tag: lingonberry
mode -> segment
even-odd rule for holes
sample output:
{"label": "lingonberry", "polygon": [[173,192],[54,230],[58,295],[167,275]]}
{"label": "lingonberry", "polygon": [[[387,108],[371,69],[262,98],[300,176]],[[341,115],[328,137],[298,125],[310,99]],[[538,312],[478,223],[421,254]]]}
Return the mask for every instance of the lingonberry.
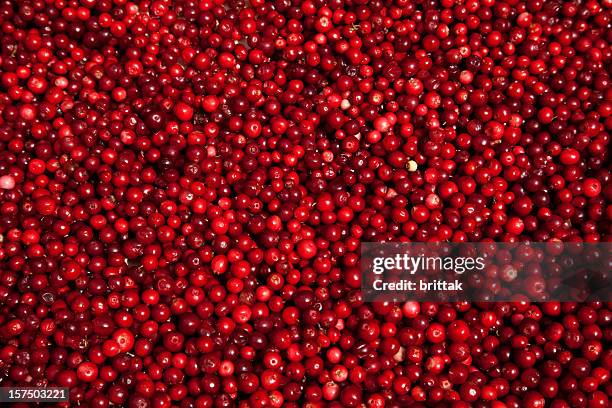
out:
{"label": "lingonberry", "polygon": [[[475,303],[363,302],[360,250],[362,242],[416,241],[421,242],[611,242],[610,143],[612,116],[610,81],[610,1],[590,0],[582,3],[529,1],[408,2],[354,1],[152,1],[43,1],[0,3],[0,310],[0,370],[5,386],[69,386],[69,406],[192,407],[301,406],[608,407],[611,392],[610,303]],[[545,284],[529,258],[489,273],[513,282],[523,266],[534,273],[524,284],[535,292]]]}

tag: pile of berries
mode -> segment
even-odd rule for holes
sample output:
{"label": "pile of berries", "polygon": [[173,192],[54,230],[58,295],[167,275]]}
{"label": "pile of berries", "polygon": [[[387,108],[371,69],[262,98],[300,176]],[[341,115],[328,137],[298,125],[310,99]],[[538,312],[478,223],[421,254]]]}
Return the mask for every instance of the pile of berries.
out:
{"label": "pile of berries", "polygon": [[612,128],[612,0],[504,0],[0,0],[0,386],[69,387],[69,401],[57,406],[152,408],[297,407],[608,408],[612,399],[612,303],[415,303],[364,303],[360,287],[360,243],[389,241],[510,242],[529,241],[612,242],[610,135]]}

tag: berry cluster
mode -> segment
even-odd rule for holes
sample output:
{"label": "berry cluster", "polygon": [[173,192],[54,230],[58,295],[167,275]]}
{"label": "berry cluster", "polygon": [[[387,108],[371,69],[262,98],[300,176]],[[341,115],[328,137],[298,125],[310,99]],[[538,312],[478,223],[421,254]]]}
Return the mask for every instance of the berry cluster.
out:
{"label": "berry cluster", "polygon": [[70,387],[70,406],[147,408],[296,407],[608,408],[612,399],[612,303],[364,303],[360,289],[360,243],[376,241],[565,241],[612,242],[612,190],[609,149],[612,126],[612,1],[608,0],[58,0],[0,0],[0,386]]}

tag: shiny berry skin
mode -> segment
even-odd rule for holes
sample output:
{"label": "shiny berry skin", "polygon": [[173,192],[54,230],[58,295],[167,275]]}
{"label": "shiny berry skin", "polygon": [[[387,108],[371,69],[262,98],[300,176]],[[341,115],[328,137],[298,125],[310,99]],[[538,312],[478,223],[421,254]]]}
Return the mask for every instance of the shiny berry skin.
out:
{"label": "shiny berry skin", "polygon": [[[33,0],[0,2],[0,378],[4,387],[69,387],[69,400],[59,407],[347,407],[609,407],[611,392],[612,299],[540,303],[521,298],[503,302],[365,301],[361,244],[387,242],[450,243],[586,242],[604,246],[612,241],[610,134],[612,130],[611,44],[612,4],[609,0],[550,2],[537,0],[427,1],[218,1]],[[499,279],[519,283],[532,297],[558,282],[539,277],[538,253],[527,250],[501,266],[472,277],[484,292],[497,290]]]}

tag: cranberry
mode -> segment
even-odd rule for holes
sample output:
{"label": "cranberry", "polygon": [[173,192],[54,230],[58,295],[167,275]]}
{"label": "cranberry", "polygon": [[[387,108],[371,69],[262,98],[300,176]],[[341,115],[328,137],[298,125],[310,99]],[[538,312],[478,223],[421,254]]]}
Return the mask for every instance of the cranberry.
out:
{"label": "cranberry", "polygon": [[[611,304],[603,301],[534,303],[525,301],[495,303],[365,302],[361,289],[361,244],[365,242],[611,242],[610,135],[612,128],[610,0],[580,2],[502,1],[227,1],[33,1],[0,1],[0,373],[4,387],[69,387],[69,400],[60,406],[193,407],[398,407],[402,406],[503,407],[607,407],[612,390]],[[544,284],[531,264],[519,262],[491,273],[510,281],[523,266],[535,274],[524,284],[536,293]]]}

